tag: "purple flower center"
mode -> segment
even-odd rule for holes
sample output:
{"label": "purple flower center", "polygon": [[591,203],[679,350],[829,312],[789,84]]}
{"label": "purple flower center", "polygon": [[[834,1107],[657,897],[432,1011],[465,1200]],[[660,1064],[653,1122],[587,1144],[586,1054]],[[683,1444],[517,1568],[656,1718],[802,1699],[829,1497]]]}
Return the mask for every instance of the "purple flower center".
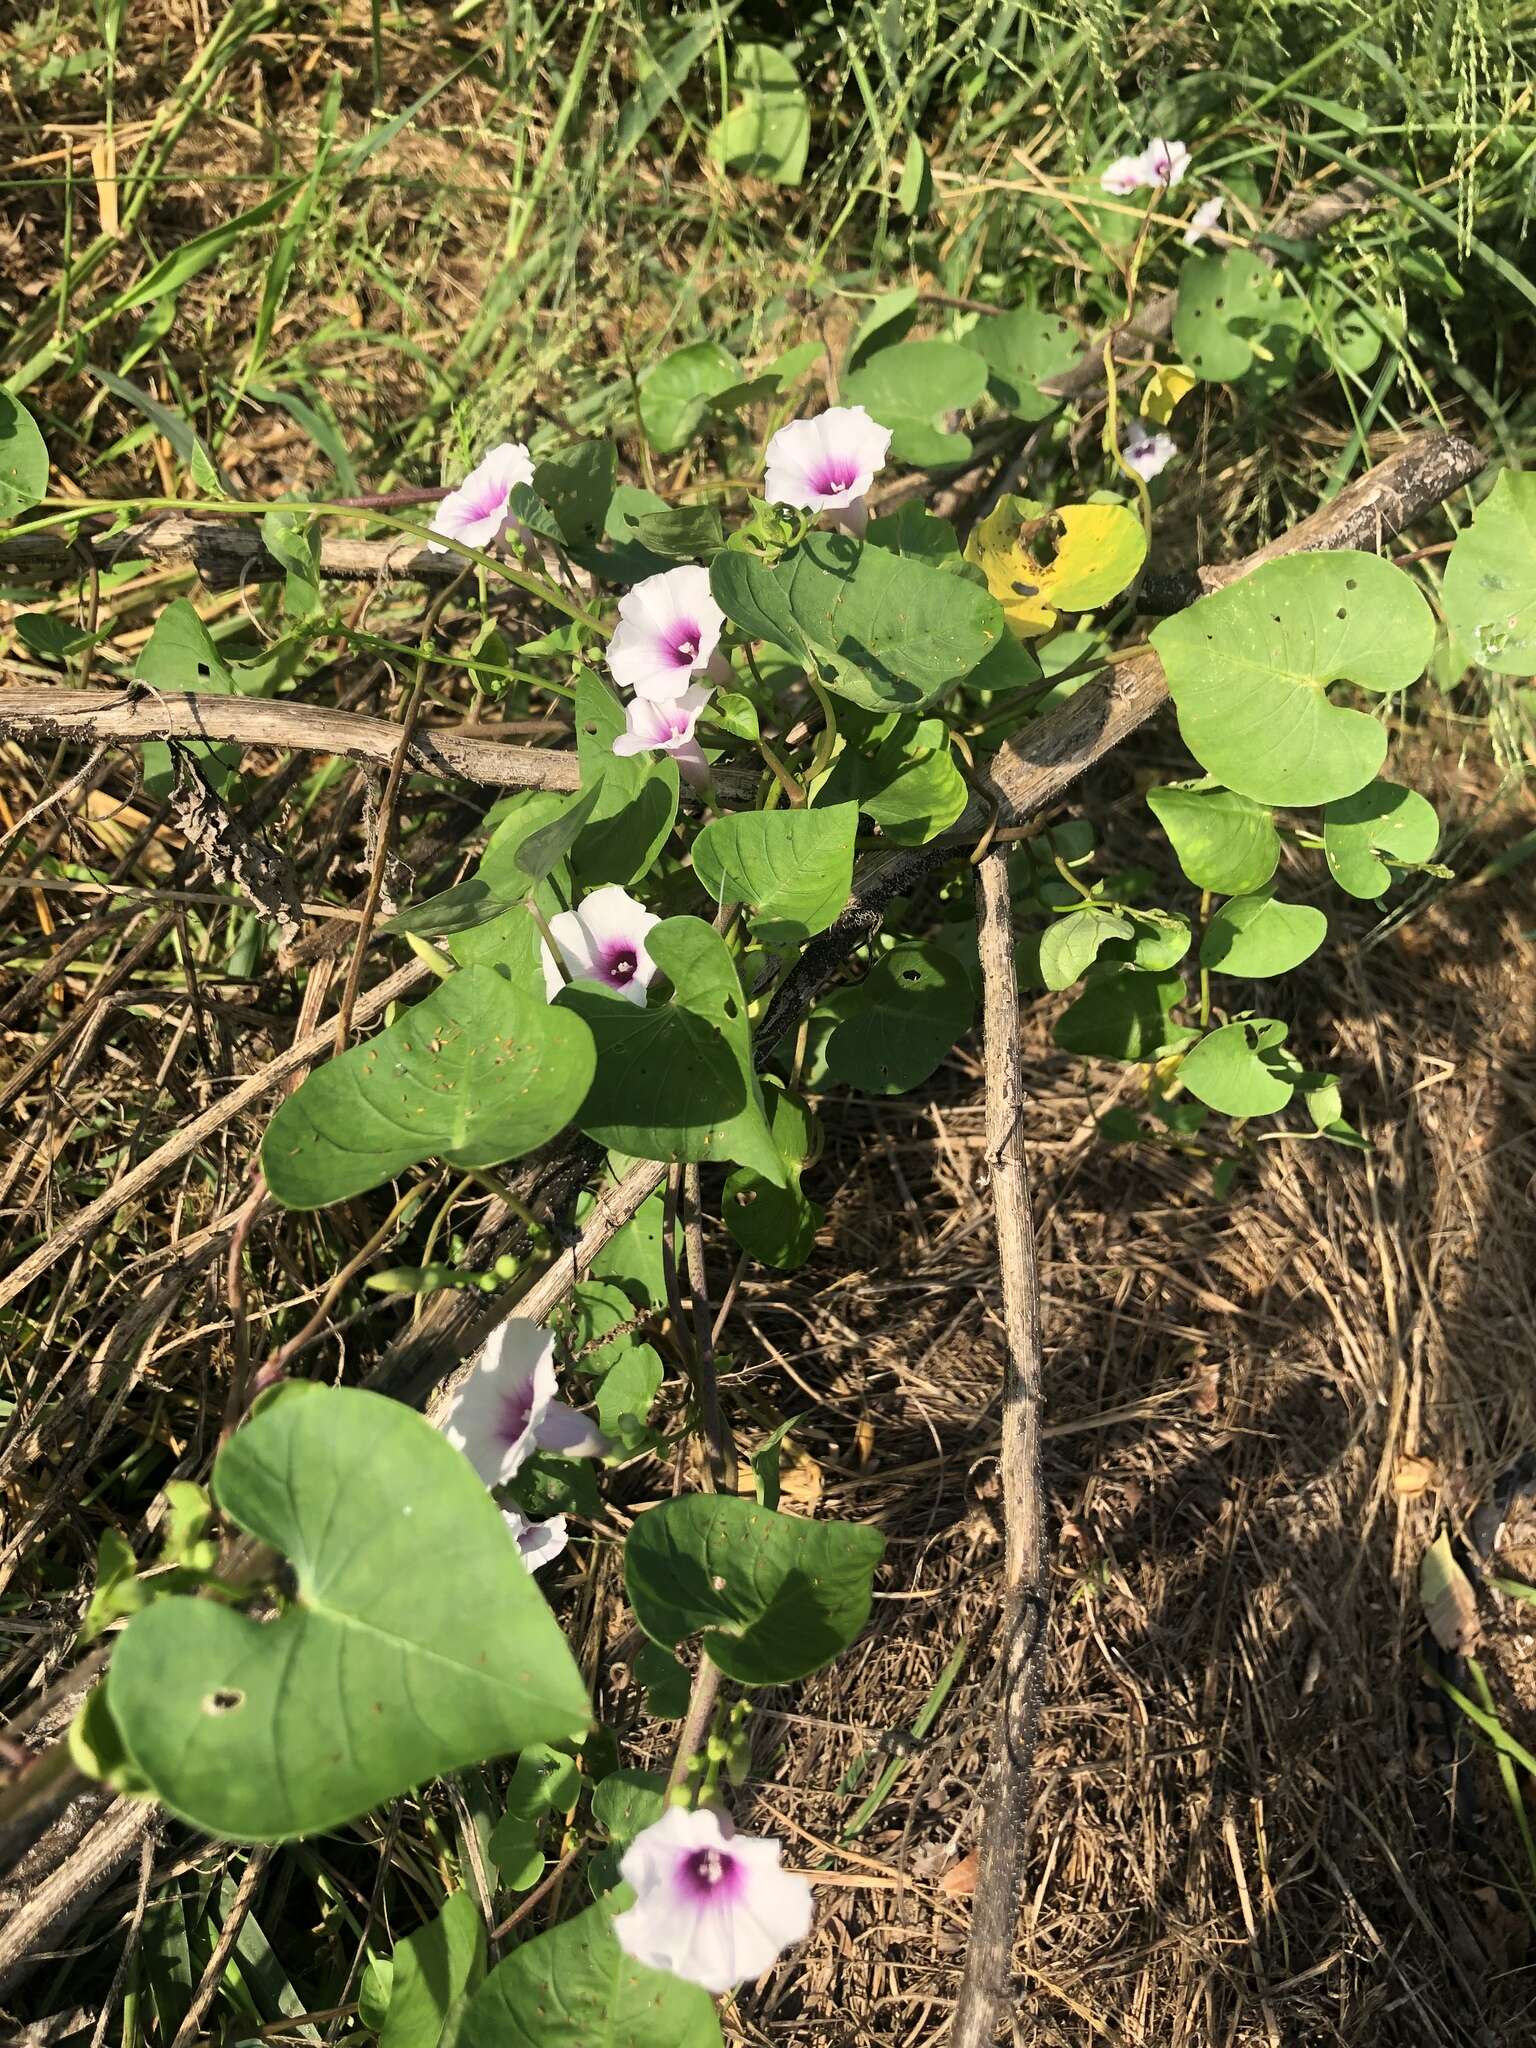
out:
{"label": "purple flower center", "polygon": [[522,1437],[528,1426],[535,1399],[534,1379],[531,1375],[522,1385],[503,1396],[497,1434],[504,1447],[509,1449]]}
{"label": "purple flower center", "polygon": [[856,485],[859,473],[856,465],[844,457],[826,457],[819,466],[811,471],[809,479],[813,491],[820,495],[830,495],[850,489]]}
{"label": "purple flower center", "polygon": [[477,522],[496,514],[505,512],[510,491],[496,483],[487,483],[481,487],[481,492],[464,507],[470,520]]}
{"label": "purple flower center", "polygon": [[682,1859],[679,1871],[681,1889],[696,1904],[720,1904],[734,1900],[742,1890],[743,1867],[738,1859],[718,1849],[704,1848],[691,1853]]}
{"label": "purple flower center", "polygon": [[638,968],[638,955],[636,947],[630,942],[619,940],[605,947],[600,957],[600,966],[603,979],[612,987],[622,990],[633,980]]}
{"label": "purple flower center", "polygon": [[664,637],[663,644],[666,655],[674,666],[689,668],[697,661],[702,634],[700,626],[694,621],[678,620]]}

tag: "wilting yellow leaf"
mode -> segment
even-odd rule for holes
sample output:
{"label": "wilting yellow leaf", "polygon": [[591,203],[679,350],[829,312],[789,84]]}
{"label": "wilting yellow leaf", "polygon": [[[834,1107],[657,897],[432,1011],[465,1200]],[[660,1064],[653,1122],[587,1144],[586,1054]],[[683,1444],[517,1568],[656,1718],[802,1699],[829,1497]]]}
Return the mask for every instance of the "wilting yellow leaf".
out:
{"label": "wilting yellow leaf", "polygon": [[1439,1646],[1449,1653],[1463,1653],[1475,1647],[1481,1633],[1475,1590],[1453,1554],[1447,1532],[1442,1531],[1421,1559],[1419,1586],[1420,1601],[1430,1630]]}
{"label": "wilting yellow leaf", "polygon": [[1161,427],[1167,425],[1179,403],[1194,387],[1197,381],[1193,373],[1180,363],[1159,366],[1144,390],[1139,410],[1143,419]]}
{"label": "wilting yellow leaf", "polygon": [[980,567],[1013,632],[1022,639],[1040,637],[1055,630],[1061,611],[1088,612],[1110,601],[1132,582],[1146,556],[1146,537],[1139,517],[1120,503],[1067,506],[1051,513],[1033,501],[1007,495],[973,531],[965,551],[967,559]]}

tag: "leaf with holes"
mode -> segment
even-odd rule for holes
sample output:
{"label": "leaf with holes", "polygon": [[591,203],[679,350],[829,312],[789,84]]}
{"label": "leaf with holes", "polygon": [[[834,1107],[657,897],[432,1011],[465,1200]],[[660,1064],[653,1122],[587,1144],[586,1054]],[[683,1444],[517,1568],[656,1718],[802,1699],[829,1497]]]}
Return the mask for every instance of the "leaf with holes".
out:
{"label": "leaf with holes", "polygon": [[798,946],[809,937],[826,930],[843,907],[850,891],[859,806],[846,803],[811,809],[740,812],[712,820],[697,836],[693,849],[694,871],[715,902],[741,901],[751,909],[753,936],[770,949]]}
{"label": "leaf with holes", "polygon": [[[165,607],[133,665],[133,678],[158,691],[204,691],[220,694],[239,694],[239,683],[192,603],[179,597]],[[226,794],[236,780],[243,751],[241,743],[186,740],[177,745],[199,763],[201,772],[217,796]],[[175,779],[169,745],[150,741],[141,752],[145,793],[160,800],[169,796]]]}
{"label": "leaf with holes", "polygon": [[721,2038],[714,2002],[703,1988],[641,1965],[619,1948],[607,1903],[599,1902],[549,1931],[523,1941],[490,1972],[464,2010],[456,2048],[720,2048]]}
{"label": "leaf with holes", "polygon": [[966,559],[980,567],[1014,634],[1027,640],[1054,631],[1061,612],[1085,612],[1101,607],[1127,588],[1139,573],[1147,553],[1146,533],[1137,514],[1123,504],[1069,505],[1050,511],[1035,501],[1008,495],[974,528],[965,550]]}
{"label": "leaf with holes", "polygon": [[1203,1103],[1225,1114],[1240,1118],[1272,1113],[1287,1106],[1302,1076],[1299,1064],[1282,1046],[1289,1029],[1283,1021],[1266,1019],[1246,1019],[1223,1026],[1200,1039],[1183,1058],[1178,1069],[1180,1081]]}
{"label": "leaf with holes", "polygon": [[1371,780],[1385,755],[1386,733],[1380,720],[1330,701],[1326,685],[1342,679],[1377,693],[1405,689],[1422,675],[1433,651],[1434,621],[1425,599],[1405,572],[1373,555],[1347,551],[1281,557],[1157,626],[1149,636],[1164,665],[1184,741],[1205,770],[1226,786],[1261,803],[1310,806],[1349,796]]}
{"label": "leaf with holes", "polygon": [[1073,327],[1061,316],[1021,307],[993,318],[982,318],[966,339],[981,354],[987,366],[992,393],[1010,412],[1027,421],[1043,420],[1063,403],[1040,389],[1042,383],[1072,367],[1080,353],[1081,341]]}
{"label": "leaf with holes", "polygon": [[261,1623],[213,1601],[173,1595],[153,1602],[117,1639],[107,1679],[108,1705],[131,1758],[167,1808],[196,1827],[232,1839],[280,1841],[339,1826],[436,1776],[543,1741],[569,1740],[589,1723],[582,1678],[490,1495],[468,1461],[413,1410],[365,1391],[305,1385],[264,1406],[223,1445],[214,1467],[213,1491],[224,1517],[288,1558],[296,1588],[275,1620]]}
{"label": "leaf with holes", "polygon": [[867,1525],[847,1522],[814,1522],[764,1509],[738,1497],[695,1494],[640,1513],[631,1527],[624,1550],[626,1589],[637,1620],[653,1642],[670,1649],[698,1634],[704,1650],[726,1675],[745,1685],[785,1685],[823,1667],[855,1640],[868,1617],[873,1572],[884,1550],[883,1538]]}
{"label": "leaf with holes", "polygon": [[820,658],[831,690],[874,712],[920,712],[973,670],[1003,637],[1003,616],[993,597],[964,578],[834,532],[813,532],[775,568],[729,548],[716,557],[711,569],[712,591],[725,613],[750,636],[768,640],[803,661],[812,653]]}
{"label": "leaf with holes", "polygon": [[1232,248],[1221,255],[1190,256],[1181,267],[1172,333],[1180,358],[1203,381],[1232,382],[1242,377],[1255,363],[1255,340],[1260,342],[1280,297],[1281,286],[1276,274],[1248,250]]}
{"label": "leaf with holes", "polygon": [[1433,807],[1421,794],[1386,780],[1378,780],[1352,795],[1323,808],[1323,834],[1325,858],[1336,883],[1349,894],[1365,900],[1383,897],[1394,879],[1393,862],[1410,868],[1432,860],[1439,841],[1439,823]]}
{"label": "leaf with holes", "polygon": [[1288,972],[1315,953],[1327,935],[1327,917],[1312,906],[1277,902],[1269,889],[1256,894],[1237,897],[1221,906],[1210,919],[1200,949],[1200,965],[1231,975],[1253,979],[1268,978]]}
{"label": "leaf with holes", "polygon": [[987,388],[987,364],[971,347],[943,340],[901,342],[866,356],[843,380],[840,395],[844,405],[862,405],[874,419],[892,430],[891,453],[896,460],[927,466],[941,466],[966,461],[972,449],[968,435],[948,431],[947,416],[971,409]]}
{"label": "leaf with holes", "polygon": [[909,944],[893,948],[850,995],[827,1042],[824,1057],[831,1078],[876,1095],[901,1095],[927,1079],[971,1024],[974,1011],[973,986],[957,959],[936,946]]}
{"label": "leaf with holes", "polygon": [[1473,661],[1496,673],[1526,677],[1536,675],[1536,475],[1503,470],[1468,526],[1457,536],[1446,567],[1441,595],[1449,628],[1469,647]]}
{"label": "leaf with holes", "polygon": [[580,1018],[531,996],[484,964],[451,975],[386,1030],[315,1069],[273,1116],[262,1143],[261,1164],[271,1194],[287,1208],[314,1209],[373,1188],[424,1159],[436,1157],[464,1170],[492,1166],[523,1155],[557,1134],[579,1110],[593,1078],[593,1036]]}
{"label": "leaf with holes", "polygon": [[620,995],[588,982],[565,988],[554,1007],[572,1011],[587,1024],[596,1046],[595,1076],[577,1119],[581,1129],[602,1144],[638,1158],[736,1163],[753,1168],[780,1186],[786,1171],[772,1140],[753,1064],[745,1000],[731,955],[721,935],[698,918],[675,916],[652,928],[645,941],[652,958],[673,985],[672,1000],[639,1007]]}
{"label": "leaf with holes", "polygon": [[1222,894],[1244,895],[1263,887],[1276,872],[1281,845],[1269,810],[1230,790],[1189,783],[1149,790],[1146,799],[1173,847],[1185,876],[1199,888]]}
{"label": "leaf with holes", "polygon": [[39,502],[48,493],[49,461],[46,444],[30,413],[10,394],[0,390],[0,519],[10,520]]}

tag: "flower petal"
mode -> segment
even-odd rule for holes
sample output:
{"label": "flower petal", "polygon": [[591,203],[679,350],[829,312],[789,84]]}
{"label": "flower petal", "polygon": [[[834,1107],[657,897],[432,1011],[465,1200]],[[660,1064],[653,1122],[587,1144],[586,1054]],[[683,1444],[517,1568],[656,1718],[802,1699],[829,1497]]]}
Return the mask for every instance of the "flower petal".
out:
{"label": "flower petal", "polygon": [[572,1458],[604,1456],[610,1447],[608,1438],[585,1416],[558,1400],[551,1400],[543,1412],[535,1431],[537,1447]]}

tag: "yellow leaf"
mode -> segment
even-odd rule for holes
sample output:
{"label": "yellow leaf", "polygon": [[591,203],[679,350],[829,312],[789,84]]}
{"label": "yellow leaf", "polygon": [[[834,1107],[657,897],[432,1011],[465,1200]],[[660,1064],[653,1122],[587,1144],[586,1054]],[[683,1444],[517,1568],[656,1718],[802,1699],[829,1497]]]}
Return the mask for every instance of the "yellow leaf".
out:
{"label": "yellow leaf", "polygon": [[1143,393],[1140,408],[1141,418],[1160,427],[1166,426],[1180,402],[1194,387],[1197,381],[1193,373],[1180,363],[1158,367]]}
{"label": "yellow leaf", "polygon": [[1146,539],[1138,516],[1123,504],[1068,506],[1049,513],[1034,501],[1008,496],[974,529],[965,551],[968,560],[980,566],[1015,635],[1028,640],[1054,631],[1061,611],[1095,610],[1130,585],[1146,556]]}

